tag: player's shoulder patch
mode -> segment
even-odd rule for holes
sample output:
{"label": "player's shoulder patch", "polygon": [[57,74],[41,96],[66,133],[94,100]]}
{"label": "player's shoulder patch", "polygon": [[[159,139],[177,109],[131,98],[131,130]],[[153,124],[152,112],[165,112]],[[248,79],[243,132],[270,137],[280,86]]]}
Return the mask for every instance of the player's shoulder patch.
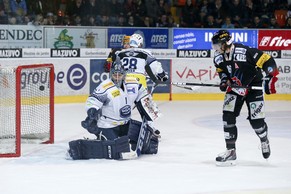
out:
{"label": "player's shoulder patch", "polygon": [[127,76],[125,80],[125,83],[136,83],[137,85],[138,81],[135,77],[129,77]]}
{"label": "player's shoulder patch", "polygon": [[106,82],[103,82],[102,84],[102,88],[105,90],[115,85],[114,84],[114,83],[110,81]]}
{"label": "player's shoulder patch", "polygon": [[109,79],[107,80],[106,80],[100,83],[100,85],[98,85],[94,91],[97,93],[100,93],[98,94],[106,92],[107,90],[115,86],[113,82]]}
{"label": "player's shoulder patch", "polygon": [[111,91],[112,96],[115,97],[120,96],[120,92],[117,88],[116,90]]}

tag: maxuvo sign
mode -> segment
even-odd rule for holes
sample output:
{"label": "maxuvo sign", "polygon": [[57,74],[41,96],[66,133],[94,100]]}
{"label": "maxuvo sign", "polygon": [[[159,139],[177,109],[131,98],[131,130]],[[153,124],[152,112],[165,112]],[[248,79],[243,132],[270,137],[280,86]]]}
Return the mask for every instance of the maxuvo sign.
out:
{"label": "maxuvo sign", "polygon": [[21,58],[22,56],[22,49],[0,49],[0,58]]}

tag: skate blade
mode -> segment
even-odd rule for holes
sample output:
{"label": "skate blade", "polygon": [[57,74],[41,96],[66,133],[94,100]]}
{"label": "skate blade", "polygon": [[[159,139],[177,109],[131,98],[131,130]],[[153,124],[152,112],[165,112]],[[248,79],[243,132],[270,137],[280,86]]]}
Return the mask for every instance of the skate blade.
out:
{"label": "skate blade", "polygon": [[216,166],[223,167],[236,166],[236,162],[237,161],[234,160],[230,161],[220,162],[216,161]]}

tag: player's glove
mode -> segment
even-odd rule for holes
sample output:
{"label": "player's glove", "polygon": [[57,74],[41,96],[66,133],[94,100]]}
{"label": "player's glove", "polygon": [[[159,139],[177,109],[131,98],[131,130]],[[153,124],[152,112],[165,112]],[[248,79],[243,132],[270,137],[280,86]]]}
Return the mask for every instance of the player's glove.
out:
{"label": "player's glove", "polygon": [[219,87],[222,92],[225,92],[227,90],[228,86],[228,80],[226,79],[222,79],[220,83],[220,86]]}
{"label": "player's glove", "polygon": [[264,89],[266,94],[275,94],[276,92],[275,83],[277,82],[278,78],[276,76],[268,75],[264,77]]}
{"label": "player's glove", "polygon": [[163,82],[167,81],[169,78],[167,74],[163,71],[162,73],[157,74],[157,79]]}
{"label": "player's glove", "polygon": [[97,117],[99,113],[99,111],[94,108],[90,108],[87,112],[87,116],[88,115],[85,120],[81,122],[81,126],[86,129],[88,130],[88,132],[93,134],[98,135],[100,131],[98,127],[97,126]]}

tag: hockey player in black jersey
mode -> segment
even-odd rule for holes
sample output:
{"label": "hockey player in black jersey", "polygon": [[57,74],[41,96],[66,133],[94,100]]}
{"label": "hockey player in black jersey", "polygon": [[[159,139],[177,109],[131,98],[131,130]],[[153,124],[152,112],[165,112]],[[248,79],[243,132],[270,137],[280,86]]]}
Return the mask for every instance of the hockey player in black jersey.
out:
{"label": "hockey player in black jersey", "polygon": [[[212,46],[215,51],[214,60],[214,64],[221,80],[220,85],[220,90],[226,92],[223,107],[223,120],[224,136],[227,150],[216,157],[216,165],[235,165],[236,161],[236,142],[238,134],[236,123],[236,119],[239,115],[244,103],[246,103],[248,111],[248,119],[252,127],[259,138],[261,143],[262,154],[265,159],[269,158],[271,151],[268,136],[268,127],[265,121],[265,114],[264,110],[265,106],[263,94],[272,94],[276,93],[275,84],[277,80],[278,70],[274,59],[269,55],[255,48],[248,47],[241,44],[233,43],[230,33],[226,30],[220,30],[212,36]],[[264,86],[264,90],[251,90],[244,88],[230,87],[234,85],[250,87],[251,86]]]}
{"label": "hockey player in black jersey", "polygon": [[124,36],[122,40],[122,45],[121,43],[122,48],[116,48],[112,49],[107,58],[104,64],[104,71],[108,73],[110,72],[110,68],[113,62],[115,61],[116,57],[115,53],[120,50],[129,48],[130,46],[129,44],[130,36]]}

